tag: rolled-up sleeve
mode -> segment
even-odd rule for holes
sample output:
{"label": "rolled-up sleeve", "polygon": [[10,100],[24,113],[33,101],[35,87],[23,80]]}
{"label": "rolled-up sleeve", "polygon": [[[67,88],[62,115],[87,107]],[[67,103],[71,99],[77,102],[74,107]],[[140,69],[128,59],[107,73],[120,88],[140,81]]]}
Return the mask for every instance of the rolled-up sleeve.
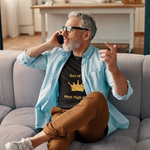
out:
{"label": "rolled-up sleeve", "polygon": [[[107,82],[112,89],[113,96],[119,100],[126,100],[130,97],[133,92],[133,90],[131,86],[129,81],[127,79],[128,85],[128,89],[127,94],[122,96],[117,94],[114,88],[114,86],[112,76],[109,70],[107,68],[105,69],[106,77]],[[118,66],[120,69],[119,65]],[[117,63],[118,65],[118,62]]]}
{"label": "rolled-up sleeve", "polygon": [[112,92],[114,97],[115,97],[119,100],[127,100],[133,92],[133,90],[131,86],[129,81],[127,79],[128,85],[128,90],[126,95],[121,96],[117,94],[113,86],[112,88]]}
{"label": "rolled-up sleeve", "polygon": [[42,54],[37,57],[31,57],[26,54],[26,51],[28,50],[26,50],[17,57],[17,61],[22,65],[32,68],[46,70],[46,65],[47,67],[46,63],[47,65],[47,52],[46,52]]}

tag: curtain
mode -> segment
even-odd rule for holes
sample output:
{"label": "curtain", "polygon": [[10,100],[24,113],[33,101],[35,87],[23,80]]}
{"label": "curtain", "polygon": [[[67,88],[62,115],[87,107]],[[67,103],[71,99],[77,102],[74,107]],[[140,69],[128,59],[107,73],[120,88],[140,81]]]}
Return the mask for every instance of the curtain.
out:
{"label": "curtain", "polygon": [[[1,10],[0,13],[0,50],[3,50],[3,42],[2,35],[1,22]],[[1,9],[1,0],[0,2],[0,11]]]}
{"label": "curtain", "polygon": [[2,26],[2,32],[3,38],[7,38],[5,37],[9,36],[13,38],[18,36],[19,35],[19,31],[18,16],[18,0],[1,0],[1,10]]}
{"label": "curtain", "polygon": [[146,0],[145,3],[145,30],[144,45],[144,55],[146,55],[150,54],[150,0]]}

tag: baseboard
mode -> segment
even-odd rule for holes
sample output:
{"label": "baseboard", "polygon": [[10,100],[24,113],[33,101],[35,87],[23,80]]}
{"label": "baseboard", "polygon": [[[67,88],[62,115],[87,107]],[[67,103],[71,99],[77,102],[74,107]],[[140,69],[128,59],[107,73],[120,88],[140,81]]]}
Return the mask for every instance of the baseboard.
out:
{"label": "baseboard", "polygon": [[[134,35],[137,36],[144,36],[144,32],[134,32]],[[35,34],[37,35],[41,35],[41,34],[40,30],[38,33],[36,30]],[[48,34],[46,31],[46,36]]]}
{"label": "baseboard", "polygon": [[[40,30],[38,33],[36,30],[35,34],[37,35],[41,35],[41,34]],[[48,34],[46,31],[46,36]]]}
{"label": "baseboard", "polygon": [[134,35],[137,36],[144,36],[144,32],[135,32]]}
{"label": "baseboard", "polygon": [[34,31],[34,25],[21,25],[19,26],[20,34],[25,34],[34,35],[35,34]]}

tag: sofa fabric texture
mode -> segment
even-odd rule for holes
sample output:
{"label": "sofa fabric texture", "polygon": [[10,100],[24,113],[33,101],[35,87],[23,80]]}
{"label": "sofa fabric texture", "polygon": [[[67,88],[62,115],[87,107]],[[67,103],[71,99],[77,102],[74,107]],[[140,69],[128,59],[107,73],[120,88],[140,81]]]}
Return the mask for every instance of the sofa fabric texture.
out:
{"label": "sofa fabric texture", "polygon": [[[146,55],[126,54],[121,53],[117,55],[121,71],[125,77],[129,80],[134,92],[127,101],[121,101],[117,100],[112,96],[111,91],[108,98],[113,105],[129,119],[130,123],[128,129],[121,129],[117,130],[106,137],[102,140],[92,143],[82,143],[78,141],[74,141],[70,146],[69,150],[144,150],[148,150],[150,146],[150,109],[149,111],[150,101],[149,99],[150,95],[150,55]],[[32,69],[21,65],[16,61],[16,57],[23,51],[7,50],[0,51],[0,150],[5,150],[5,143],[12,141],[19,141],[23,138],[33,136],[39,132],[35,127],[35,112],[34,107],[36,104],[45,73],[45,71],[37,69]],[[36,148],[35,150],[47,150],[47,143],[43,143],[43,144]]]}

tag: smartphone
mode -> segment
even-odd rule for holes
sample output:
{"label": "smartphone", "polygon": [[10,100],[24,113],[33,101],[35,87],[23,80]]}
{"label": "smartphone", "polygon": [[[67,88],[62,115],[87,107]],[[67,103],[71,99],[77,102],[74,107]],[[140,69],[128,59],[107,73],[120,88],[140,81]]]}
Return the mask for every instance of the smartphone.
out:
{"label": "smartphone", "polygon": [[59,34],[58,35],[58,42],[59,44],[63,44],[64,42],[63,36]]}

